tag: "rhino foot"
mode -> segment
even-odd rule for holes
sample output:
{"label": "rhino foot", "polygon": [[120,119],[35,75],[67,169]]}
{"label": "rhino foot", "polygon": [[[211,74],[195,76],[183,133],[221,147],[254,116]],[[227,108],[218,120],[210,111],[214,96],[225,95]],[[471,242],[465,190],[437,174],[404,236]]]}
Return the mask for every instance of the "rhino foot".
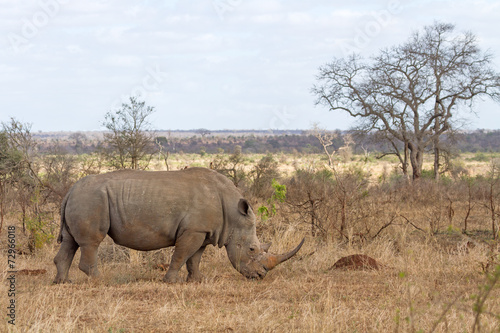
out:
{"label": "rhino foot", "polygon": [[188,274],[186,282],[187,281],[189,283],[193,282],[196,283],[200,283],[204,281],[205,279],[205,278],[201,273],[199,274]]}
{"label": "rhino foot", "polygon": [[163,282],[169,283],[171,284],[183,282],[178,275],[179,274],[169,274],[167,273],[163,278]]}
{"label": "rhino foot", "polygon": [[51,283],[56,284],[64,284],[66,283],[71,284],[72,282],[71,280],[67,279],[56,279]]}

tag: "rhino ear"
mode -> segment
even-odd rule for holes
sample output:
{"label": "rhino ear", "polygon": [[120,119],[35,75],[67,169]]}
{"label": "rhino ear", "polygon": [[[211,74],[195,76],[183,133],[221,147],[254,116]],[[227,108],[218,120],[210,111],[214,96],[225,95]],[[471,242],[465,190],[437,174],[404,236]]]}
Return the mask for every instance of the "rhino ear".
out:
{"label": "rhino ear", "polygon": [[245,216],[249,215],[249,212],[251,208],[250,205],[246,199],[240,199],[238,205],[238,209],[241,214]]}

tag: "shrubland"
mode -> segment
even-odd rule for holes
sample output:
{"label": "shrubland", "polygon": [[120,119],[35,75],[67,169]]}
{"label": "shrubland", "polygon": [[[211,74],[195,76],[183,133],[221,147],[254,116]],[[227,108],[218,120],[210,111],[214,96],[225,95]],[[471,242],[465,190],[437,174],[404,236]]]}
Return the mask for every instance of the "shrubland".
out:
{"label": "shrubland", "polygon": [[[339,157],[332,165],[324,154],[245,154],[236,146],[229,151],[219,153],[154,155],[144,162],[149,170],[174,170],[199,166],[215,169],[229,177],[250,201],[258,218],[257,233],[262,243],[272,241],[272,252],[284,252],[306,237],[306,243],[297,255],[271,272],[261,281],[246,280],[232,268],[223,249],[209,247],[202,258],[201,269],[206,279],[201,283],[164,284],[161,280],[172,253],[171,249],[143,253],[122,248],[113,244],[109,238],[101,245],[99,262],[103,276],[98,280],[89,279],[77,269],[78,253],[70,271],[71,284],[51,285],[56,271],[52,261],[58,249],[59,203],[70,185],[85,175],[109,171],[113,168],[98,153],[71,155],[55,149],[48,154],[33,156],[28,149],[24,154],[10,156],[11,165],[2,164],[2,204],[1,251],[6,254],[7,226],[16,226],[16,270],[47,270],[43,275],[16,275],[17,325],[9,325],[5,319],[0,324],[0,332],[183,332],[192,331],[223,332],[237,331],[260,332],[337,332],[496,331],[500,329],[500,248],[498,239],[500,210],[500,181],[499,164],[494,153],[463,154],[453,160],[453,167],[437,181],[429,174],[414,182],[403,176],[397,160],[389,156],[377,160],[368,154]],[[350,254],[366,254],[381,264],[378,270],[339,270],[332,267],[337,260]],[[8,284],[1,284],[2,308],[6,308]],[[9,270],[3,268],[2,279],[6,279]],[[427,161],[423,168],[430,170],[432,161]]]}

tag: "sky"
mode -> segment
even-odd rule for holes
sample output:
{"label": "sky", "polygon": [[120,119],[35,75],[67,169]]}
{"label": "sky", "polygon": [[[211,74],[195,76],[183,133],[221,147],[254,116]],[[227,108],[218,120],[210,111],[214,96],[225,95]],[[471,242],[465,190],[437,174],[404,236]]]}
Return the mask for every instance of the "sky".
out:
{"label": "sky", "polygon": [[[456,24],[456,31],[471,31],[477,35],[480,48],[493,54],[495,70],[500,70],[500,0],[389,0],[385,1],[285,0],[0,0],[0,122],[8,122],[11,116],[24,123],[31,123],[33,131],[80,131],[103,130],[104,114],[115,110],[131,96],[138,96],[157,111],[150,118],[153,128],[159,130],[183,130],[203,128],[211,130],[234,129],[309,129],[315,124],[326,129],[347,129],[354,124],[354,119],[341,113],[328,111],[325,106],[315,106],[315,97],[311,92],[319,67],[336,57],[344,57],[354,51],[367,58],[381,49],[405,42],[411,33],[437,21]],[[499,129],[500,105],[486,100],[475,104],[476,115],[467,114],[469,128]]]}

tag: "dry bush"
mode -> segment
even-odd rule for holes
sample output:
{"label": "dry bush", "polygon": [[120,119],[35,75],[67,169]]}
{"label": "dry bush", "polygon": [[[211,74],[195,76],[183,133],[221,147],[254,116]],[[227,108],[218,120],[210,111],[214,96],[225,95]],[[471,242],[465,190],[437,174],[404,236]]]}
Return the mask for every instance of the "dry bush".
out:
{"label": "dry bush", "polygon": [[397,206],[392,200],[391,191],[385,191],[381,186],[370,186],[367,173],[358,167],[355,167],[340,171],[332,171],[328,169],[321,169],[314,171],[298,170],[295,174],[287,183],[288,190],[287,201],[291,214],[297,214],[304,223],[309,224],[312,236],[320,236],[324,239],[338,237],[343,240],[352,241],[355,237],[363,240],[377,236],[394,221],[395,214],[393,206]]}
{"label": "dry bush", "polygon": [[60,145],[54,145],[47,155],[42,155],[40,163],[44,171],[41,180],[46,188],[50,189],[52,200],[57,203],[61,202],[65,195],[77,180],[79,175],[79,167],[77,164],[77,156],[68,154]]}
{"label": "dry bush", "polygon": [[241,150],[241,146],[235,146],[232,155],[227,155],[220,151],[215,157],[210,164],[210,168],[215,170],[229,178],[233,183],[237,187],[241,187],[246,179],[246,174],[243,166],[245,158]]}
{"label": "dry bush", "polygon": [[333,183],[333,174],[327,170],[323,170],[316,172],[311,172],[303,170],[297,170],[294,176],[286,183],[288,190],[286,202],[289,207],[292,214],[297,214],[300,220],[309,225],[312,237],[319,235],[325,238],[332,233],[335,227],[333,214],[335,214],[333,203],[334,184]]}

